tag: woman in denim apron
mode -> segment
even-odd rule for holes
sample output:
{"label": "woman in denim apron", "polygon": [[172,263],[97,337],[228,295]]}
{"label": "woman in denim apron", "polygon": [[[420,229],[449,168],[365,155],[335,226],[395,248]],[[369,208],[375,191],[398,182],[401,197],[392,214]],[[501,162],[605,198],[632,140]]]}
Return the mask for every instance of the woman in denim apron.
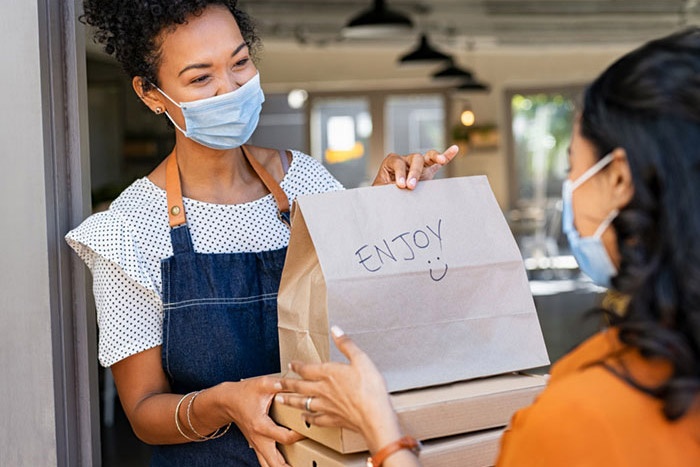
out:
{"label": "woman in denim apron", "polygon": [[[234,205],[262,205],[266,208],[256,212],[266,229],[278,229],[288,218],[289,199],[278,183],[284,177],[288,155],[269,149],[245,145],[257,125],[264,97],[251,55],[258,40],[249,17],[236,8],[236,0],[85,0],[83,20],[96,29],[96,39],[104,44],[107,52],[115,55],[131,78],[135,93],[153,113],[165,115],[176,129],[174,152],[144,180],[132,184],[112,206],[110,216],[94,216],[66,237],[91,268],[98,288],[123,276],[156,297],[156,314],[162,305],[162,341],[143,346],[139,327],[120,343],[122,354],[109,362],[122,405],[137,437],[156,446],[152,462],[155,466],[286,465],[275,444],[297,441],[301,436],[275,424],[268,416],[269,404],[281,388],[279,364],[276,299],[289,233],[279,248],[252,247],[255,252],[209,253],[195,251],[192,232],[204,235],[186,221],[195,222],[191,212],[186,216],[183,196],[193,203],[208,204],[207,214]],[[435,151],[407,156],[389,155],[382,164],[374,184],[394,183],[401,188],[414,189],[418,180],[431,178],[437,169],[456,156],[456,146],[442,153]],[[293,190],[297,193],[322,192],[341,187],[318,162],[303,154],[307,171],[295,178]],[[114,243],[103,238],[126,231],[141,248],[115,252]],[[136,235],[138,222],[156,224],[160,243]],[[217,231],[241,231],[267,239],[272,233],[225,222]],[[95,253],[92,243],[81,243],[80,236],[101,242],[102,250]],[[152,252],[163,245],[172,245],[172,256]],[[159,208],[149,217],[136,217],[153,205]],[[156,269],[145,275],[141,261],[149,255],[147,266]],[[165,236],[165,210],[170,228],[170,243]],[[130,320],[143,314],[143,309],[130,310]],[[325,185],[315,185],[317,176],[332,180]],[[278,208],[268,210],[271,192]],[[168,207],[158,194],[165,188]],[[96,297],[98,315],[105,305]],[[111,331],[108,321],[99,333]]]}
{"label": "woman in denim apron", "polygon": [[[233,381],[280,372],[279,359],[276,298],[287,248],[253,253],[201,254],[194,251],[184,211],[176,156],[173,152],[166,164],[166,184],[173,256],[161,262],[164,309],[162,363],[173,392],[186,394],[227,381]],[[177,465],[258,465],[256,455],[238,428],[232,424],[223,436],[200,444],[194,443],[158,446],[154,450],[152,465],[172,466]],[[287,198],[279,185],[242,146],[244,156],[276,200],[281,222],[289,223],[289,207]],[[282,152],[281,158],[284,166],[288,156]]]}

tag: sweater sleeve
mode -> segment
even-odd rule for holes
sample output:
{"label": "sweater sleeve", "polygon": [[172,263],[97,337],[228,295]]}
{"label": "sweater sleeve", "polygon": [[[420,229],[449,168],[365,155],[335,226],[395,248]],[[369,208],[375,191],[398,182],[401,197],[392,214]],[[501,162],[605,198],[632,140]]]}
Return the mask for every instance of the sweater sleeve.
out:
{"label": "sweater sleeve", "polygon": [[513,417],[509,426],[502,437],[500,450],[497,462],[497,467],[562,466],[572,467],[581,466],[622,466],[627,464],[619,452],[620,447],[616,440],[616,434],[598,404],[591,403],[590,398],[583,394],[585,388],[573,388],[568,384],[563,386],[548,387],[531,406],[518,411]]}

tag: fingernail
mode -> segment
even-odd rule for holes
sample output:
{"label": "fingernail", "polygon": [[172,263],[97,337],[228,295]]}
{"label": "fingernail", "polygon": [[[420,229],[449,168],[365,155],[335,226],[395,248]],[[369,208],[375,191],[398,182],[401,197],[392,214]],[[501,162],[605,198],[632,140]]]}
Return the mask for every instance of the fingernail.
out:
{"label": "fingernail", "polygon": [[340,327],[334,325],[334,326],[331,327],[331,333],[337,338],[344,336],[345,333],[344,332]]}
{"label": "fingernail", "polygon": [[276,403],[283,404],[284,402],[284,397],[280,395],[276,395],[274,399]]}
{"label": "fingernail", "polygon": [[293,367],[291,362],[287,364],[287,366],[288,370],[293,371]]}
{"label": "fingernail", "polygon": [[408,185],[411,187],[415,187],[417,182],[418,181],[414,178],[412,178],[408,181]]}
{"label": "fingernail", "polygon": [[282,390],[283,388],[282,384],[279,381],[274,384],[274,389],[278,390]]}
{"label": "fingernail", "polygon": [[400,185],[405,185],[405,178],[402,177],[398,179],[397,182]]}

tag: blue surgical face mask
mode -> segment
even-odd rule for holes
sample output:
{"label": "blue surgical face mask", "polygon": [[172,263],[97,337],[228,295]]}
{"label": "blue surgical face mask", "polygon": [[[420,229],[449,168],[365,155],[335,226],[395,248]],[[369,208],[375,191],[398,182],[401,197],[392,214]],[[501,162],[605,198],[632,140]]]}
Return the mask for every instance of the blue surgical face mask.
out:
{"label": "blue surgical face mask", "polygon": [[576,259],[581,270],[586,274],[598,285],[609,288],[611,278],[617,275],[617,270],[610,258],[601,239],[604,232],[619,213],[619,210],[613,210],[603,221],[591,237],[581,237],[574,224],[572,201],[573,191],[609,164],[613,159],[613,154],[608,154],[574,181],[566,180],[563,185],[563,201],[562,228],[568,239],[572,253]]}
{"label": "blue surgical face mask", "polygon": [[167,116],[179,131],[189,138],[205,146],[215,149],[230,149],[242,146],[249,140],[257,126],[264,98],[264,94],[260,86],[259,72],[256,75],[238,89],[228,93],[190,102],[177,103],[161,90],[157,88],[162,94],[181,109],[185,122],[185,129],[181,128],[166,111]]}

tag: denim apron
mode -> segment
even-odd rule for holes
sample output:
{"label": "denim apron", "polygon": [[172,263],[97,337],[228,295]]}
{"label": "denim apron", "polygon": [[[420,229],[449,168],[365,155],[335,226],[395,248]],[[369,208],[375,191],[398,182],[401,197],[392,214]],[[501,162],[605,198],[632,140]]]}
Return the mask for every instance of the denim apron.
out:
{"label": "denim apron", "polygon": [[[276,301],[286,248],[256,253],[202,254],[195,252],[185,217],[176,153],[174,151],[166,163],[166,187],[173,256],[161,261],[164,312],[162,354],[162,363],[173,393],[182,394],[211,387],[225,381],[233,381],[280,372]],[[154,447],[151,466],[259,466],[256,455],[236,425],[232,424],[228,432],[220,438],[207,441]],[[279,219],[289,225],[289,204],[286,196],[278,184],[246,149],[242,147],[246,159],[277,201]],[[287,162],[285,153],[283,163]]]}

